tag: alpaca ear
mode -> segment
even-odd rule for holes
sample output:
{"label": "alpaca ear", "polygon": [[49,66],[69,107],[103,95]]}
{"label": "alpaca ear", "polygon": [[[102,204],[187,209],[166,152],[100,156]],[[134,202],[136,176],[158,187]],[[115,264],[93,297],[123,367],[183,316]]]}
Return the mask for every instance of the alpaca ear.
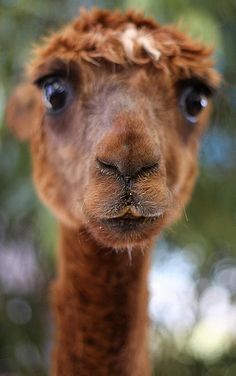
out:
{"label": "alpaca ear", "polygon": [[38,118],[38,113],[40,102],[40,95],[37,91],[37,88],[33,84],[27,83],[18,85],[9,99],[6,108],[5,117],[7,125],[20,140],[29,140],[33,132],[36,122]]}

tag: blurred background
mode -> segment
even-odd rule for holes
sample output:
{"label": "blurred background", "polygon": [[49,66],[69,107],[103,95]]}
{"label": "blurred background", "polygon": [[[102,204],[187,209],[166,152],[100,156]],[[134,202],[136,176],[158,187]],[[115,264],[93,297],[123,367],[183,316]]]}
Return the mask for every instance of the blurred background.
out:
{"label": "blurred background", "polygon": [[55,273],[56,226],[51,214],[38,202],[31,181],[31,168],[27,145],[19,144],[6,129],[3,118],[6,99],[13,87],[20,79],[24,62],[28,59],[32,44],[49,31],[54,30],[75,16],[81,5],[88,7],[95,6],[125,9],[129,7],[144,9],[147,15],[152,15],[162,23],[178,23],[181,29],[216,47],[215,57],[218,68],[224,77],[224,84],[215,99],[215,110],[210,128],[204,138],[200,155],[201,173],[191,202],[182,221],[167,231],[159,242],[154,253],[149,282],[150,293],[151,343],[153,363],[153,375],[164,376],[236,376],[236,136],[236,46],[235,42],[236,28],[236,0],[197,0],[133,0],[107,1],[49,0],[45,2],[34,0],[0,0],[0,375],[19,376],[46,375],[48,370],[52,328],[50,315],[48,286]]}

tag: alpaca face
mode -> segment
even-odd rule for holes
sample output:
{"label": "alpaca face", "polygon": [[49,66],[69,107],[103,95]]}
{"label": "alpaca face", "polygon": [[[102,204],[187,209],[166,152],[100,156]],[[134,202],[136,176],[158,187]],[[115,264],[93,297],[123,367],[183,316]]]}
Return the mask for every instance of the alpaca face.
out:
{"label": "alpaca face", "polygon": [[[38,61],[32,65],[29,84],[16,95],[8,105],[8,122],[16,128],[20,118],[24,126],[19,135],[30,140],[32,152],[34,179],[39,196],[52,210],[61,222],[73,227],[84,226],[101,244],[118,248],[142,244],[160,232],[163,227],[179,217],[191,194],[197,171],[197,156],[199,140],[206,126],[209,115],[211,87],[216,86],[218,78],[207,58],[210,52],[199,44],[191,41],[184,35],[139,18],[133,22],[138,28],[130,27],[130,15],[128,24],[125,16],[117,15],[111,19],[108,12],[99,22],[95,13],[87,21],[75,23],[53,38],[39,52]],[[145,27],[152,30],[151,37],[146,37]],[[26,97],[25,103],[22,111],[22,99]],[[129,65],[125,59],[134,62]]]}
{"label": "alpaca face", "polygon": [[84,224],[101,243],[110,246],[122,247],[142,242],[159,232],[164,225],[179,216],[189,197],[195,178],[198,140],[205,126],[209,107],[200,104],[201,100],[207,102],[208,88],[200,82],[190,80],[175,83],[167,76],[149,67],[132,67],[114,72],[115,67],[109,64],[98,68],[85,63],[67,67],[67,76],[61,64],[60,75],[49,66],[47,74],[37,80],[38,90],[40,94],[40,116],[37,121],[36,130],[31,140],[33,153],[35,183],[41,197],[60,219],[73,225]]}

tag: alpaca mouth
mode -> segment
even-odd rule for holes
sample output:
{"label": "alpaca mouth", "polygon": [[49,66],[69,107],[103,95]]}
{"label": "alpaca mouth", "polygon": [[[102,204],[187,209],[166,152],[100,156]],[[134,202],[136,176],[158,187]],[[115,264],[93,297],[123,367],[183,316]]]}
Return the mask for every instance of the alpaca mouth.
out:
{"label": "alpaca mouth", "polygon": [[122,231],[132,231],[139,230],[142,226],[147,226],[157,221],[160,217],[161,216],[146,216],[148,217],[143,216],[139,216],[139,217],[128,214],[125,214],[127,215],[105,219],[102,220],[103,224],[113,229],[114,229]]}
{"label": "alpaca mouth", "polygon": [[151,225],[159,220],[161,216],[163,218],[164,210],[160,208],[153,214],[149,213],[145,213],[141,212],[138,208],[132,205],[127,205],[117,213],[113,216],[104,218],[102,220],[103,225],[111,229],[125,232],[132,231],[138,231]]}

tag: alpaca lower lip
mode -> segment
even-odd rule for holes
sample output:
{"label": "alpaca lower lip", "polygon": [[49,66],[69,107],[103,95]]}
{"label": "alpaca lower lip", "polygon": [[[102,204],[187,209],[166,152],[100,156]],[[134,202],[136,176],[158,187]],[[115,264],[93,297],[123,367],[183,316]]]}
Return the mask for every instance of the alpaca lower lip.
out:
{"label": "alpaca lower lip", "polygon": [[125,216],[123,217],[117,217],[106,219],[103,220],[103,223],[107,226],[118,229],[123,230],[135,230],[139,228],[142,226],[148,225],[154,222],[158,219],[158,216],[152,217],[147,217],[141,216],[139,217]]}

